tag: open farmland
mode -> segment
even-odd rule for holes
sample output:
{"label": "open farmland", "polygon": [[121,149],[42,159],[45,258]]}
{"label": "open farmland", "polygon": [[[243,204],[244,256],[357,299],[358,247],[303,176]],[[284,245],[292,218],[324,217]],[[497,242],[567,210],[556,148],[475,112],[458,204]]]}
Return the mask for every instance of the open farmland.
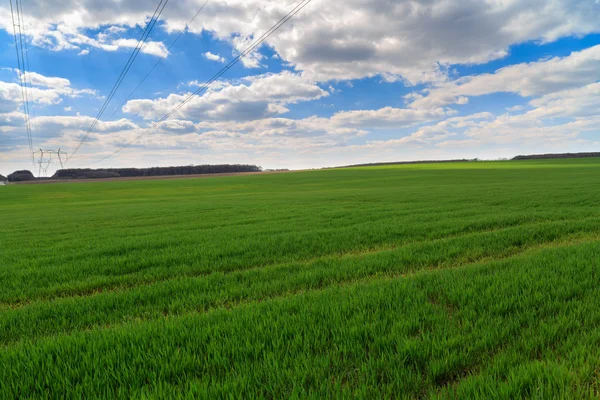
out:
{"label": "open farmland", "polygon": [[11,186],[0,189],[0,398],[46,397],[51,398],[172,398],[188,396],[198,398],[449,398],[594,398],[600,394],[600,158],[406,165],[198,179]]}

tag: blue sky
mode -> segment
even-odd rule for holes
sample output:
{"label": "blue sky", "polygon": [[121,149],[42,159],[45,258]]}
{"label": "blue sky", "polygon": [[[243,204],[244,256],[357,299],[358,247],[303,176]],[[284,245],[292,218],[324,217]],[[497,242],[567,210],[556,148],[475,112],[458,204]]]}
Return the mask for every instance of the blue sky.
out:
{"label": "blue sky", "polygon": [[[492,159],[530,153],[600,150],[600,13],[598,0],[443,0],[401,1],[385,0],[313,1],[254,52],[171,117],[148,132],[149,128],[288,12],[299,1],[210,0],[167,54],[167,50],[205,0],[171,0],[93,132],[69,161],[67,167],[108,167],[200,164],[209,163],[252,163],[268,168],[310,168],[368,162],[460,158]],[[31,118],[35,146],[73,152],[86,133],[120,73],[158,2],[82,0],[23,0],[24,38],[28,46]],[[33,169],[26,133],[9,4],[0,5],[0,173],[5,175],[17,169]],[[123,107],[132,90],[164,54],[163,60]],[[101,162],[96,162],[131,141],[129,147]],[[48,170],[50,174],[59,166],[55,161]],[[142,132],[148,133],[138,141],[132,142]]]}

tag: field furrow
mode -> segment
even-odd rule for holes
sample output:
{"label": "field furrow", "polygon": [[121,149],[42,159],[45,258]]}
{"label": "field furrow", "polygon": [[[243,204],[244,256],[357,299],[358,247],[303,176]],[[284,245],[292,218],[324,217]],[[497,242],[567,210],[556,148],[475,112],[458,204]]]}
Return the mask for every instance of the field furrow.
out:
{"label": "field furrow", "polygon": [[391,166],[198,179],[8,186],[0,194],[2,252],[0,256],[0,398],[229,398],[233,392],[243,398],[597,398],[600,375],[600,259],[599,159],[526,161]]}

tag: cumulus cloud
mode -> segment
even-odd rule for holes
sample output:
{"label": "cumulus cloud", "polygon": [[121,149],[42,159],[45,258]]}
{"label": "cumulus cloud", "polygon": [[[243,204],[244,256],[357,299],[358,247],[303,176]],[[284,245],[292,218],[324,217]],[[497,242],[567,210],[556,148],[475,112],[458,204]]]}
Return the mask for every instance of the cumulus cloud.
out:
{"label": "cumulus cloud", "polygon": [[[549,42],[565,36],[582,35],[600,31],[600,2],[592,0],[542,0],[520,1],[432,0],[419,2],[380,0],[349,0],[345,2],[314,0],[267,41],[284,62],[290,63],[316,81],[353,79],[368,76],[381,75],[388,79],[402,79],[411,84],[443,81],[447,75],[443,65],[483,63],[506,56],[510,45],[531,40]],[[85,44],[109,50],[129,44],[130,39],[105,40],[101,37],[90,38],[82,34],[88,28],[97,29],[105,27],[107,36],[118,34],[119,27],[133,27],[144,23],[153,10],[154,4],[137,0],[124,1],[72,0],[34,0],[24,11],[35,43],[57,49],[73,49]],[[268,29],[297,3],[290,1],[228,0],[208,3],[203,11],[203,17],[189,27],[190,32],[211,31],[217,38],[229,41],[237,52]],[[168,31],[183,30],[188,21],[190,11],[200,7],[203,0],[188,0],[170,5],[164,10],[162,25]],[[0,26],[10,31],[10,14],[3,4],[0,9]],[[259,51],[243,61],[246,66],[258,66],[262,57]],[[145,50],[151,54],[164,54],[164,46],[149,44]]]}
{"label": "cumulus cloud", "polygon": [[[58,104],[65,98],[71,98],[95,94],[95,92],[88,89],[77,89],[72,87],[69,80],[58,77],[48,77],[31,71],[26,76],[33,87],[28,89],[28,97],[31,111],[47,105]],[[0,132],[8,132],[12,138],[25,138],[25,117],[22,111],[22,97],[21,86],[17,83],[0,81]],[[48,118],[65,118],[63,117],[40,117],[32,119],[32,125],[35,130],[35,136],[44,138],[62,135],[59,129],[53,132],[47,124]],[[27,143],[24,141],[20,142],[16,139],[15,143]],[[72,107],[65,107],[65,111],[70,110]]]}
{"label": "cumulus cloud", "polygon": [[597,110],[600,109],[600,81],[577,88],[559,91],[533,99],[529,103],[530,110],[519,114],[507,114],[495,116],[490,113],[482,113],[464,117],[451,118],[434,125],[422,128],[409,137],[400,141],[407,141],[421,138],[429,132],[436,132],[445,134],[449,140],[435,144],[440,146],[465,145],[482,147],[487,145],[506,146],[536,146],[544,149],[548,144],[556,143],[566,146],[570,143],[581,141],[580,136],[585,133],[600,133],[600,117]]}
{"label": "cumulus cloud", "polygon": [[460,117],[451,117],[435,124],[421,127],[414,132],[408,135],[390,140],[368,141],[365,144],[352,146],[353,148],[376,149],[384,149],[396,146],[407,145],[420,146],[431,145],[452,137],[458,136],[458,130],[464,130],[465,128],[481,126],[495,117],[492,113],[484,112]]}
{"label": "cumulus cloud", "polygon": [[404,109],[389,107],[385,107],[377,110],[360,110],[340,112],[335,114],[331,119],[340,125],[351,126],[374,129],[390,127],[397,128],[407,127],[424,122],[429,122],[441,119],[454,114],[452,110],[440,108],[427,110],[422,109],[418,110],[410,109]]}
{"label": "cumulus cloud", "polygon": [[595,83],[578,88],[557,92],[531,101],[530,105],[535,108],[522,114],[514,115],[505,115],[499,116],[487,124],[468,130],[465,134],[470,137],[486,140],[502,141],[532,138],[560,139],[571,136],[575,137],[584,132],[591,132],[600,133],[600,116],[597,111],[600,107],[600,83]]}
{"label": "cumulus cloud", "polygon": [[23,76],[25,80],[31,83],[31,85],[49,88],[65,88],[71,86],[70,80],[64,78],[56,77],[47,77],[37,73],[33,72],[26,72]]}
{"label": "cumulus cloud", "polygon": [[[178,118],[187,118],[211,121],[249,121],[276,117],[289,111],[285,106],[296,102],[314,100],[326,97],[329,93],[301,75],[286,71],[276,74],[266,74],[244,78],[239,84],[219,82],[214,89],[192,100],[177,114]],[[328,123],[340,127],[363,129],[396,128],[408,127],[419,123],[439,120],[455,114],[453,110],[441,108],[426,110],[405,109],[385,107],[377,110],[359,110],[338,112],[330,118]],[[157,120],[183,101],[188,96],[171,94],[167,97],[154,100],[149,99],[129,101],[124,107],[125,112],[138,115],[147,120]],[[191,85],[199,85],[196,81]]]}
{"label": "cumulus cloud", "polygon": [[[434,152],[438,149],[462,149],[463,153],[469,148],[480,150],[492,147],[498,151],[502,149],[510,149],[514,152],[520,152],[524,148],[540,151],[544,149],[553,149],[557,151],[564,151],[573,146],[580,151],[593,144],[593,140],[581,138],[585,134],[600,134],[600,82],[595,82],[579,87],[557,91],[533,98],[526,106],[510,107],[511,114],[495,115],[489,112],[484,112],[463,116],[446,118],[437,123],[425,125],[406,135],[388,140],[369,140],[363,144],[348,146],[353,150],[387,150],[395,148],[422,148]],[[411,109],[416,112],[422,109]],[[527,109],[528,111],[514,114]]]}
{"label": "cumulus cloud", "polygon": [[[77,116],[39,116],[30,118],[33,129],[33,137],[35,145],[52,148],[56,147],[65,150],[73,149],[83,137],[94,118],[89,116],[75,115]],[[138,125],[128,119],[122,119],[117,121],[99,122],[93,134],[88,137],[80,153],[88,155],[83,157],[78,157],[78,161],[90,161],[91,157],[96,157],[96,152],[103,149],[109,149],[113,146],[130,140],[142,131]],[[0,113],[0,135],[7,136],[0,141],[1,154],[7,152],[16,151],[16,160],[23,160],[23,153],[26,153],[27,139],[24,114],[18,110],[8,113]],[[8,158],[8,154],[3,154]]]}
{"label": "cumulus cloud", "polygon": [[565,90],[548,94],[533,100],[529,103],[534,109],[524,114],[536,118],[562,117],[583,118],[599,115],[600,105],[600,81],[577,88]]}
{"label": "cumulus cloud", "polygon": [[[338,80],[358,78],[378,74],[399,75],[410,83],[438,81],[446,76],[440,65],[483,63],[506,56],[509,45],[529,40],[551,41],[565,35],[575,35],[598,31],[600,24],[595,16],[600,12],[600,2],[574,0],[550,1],[537,0],[528,2],[502,1],[456,0],[413,2],[351,0],[347,2],[320,1],[311,3],[288,26],[268,41],[282,57],[317,80],[333,79]],[[279,12],[290,5],[280,4]],[[216,25],[215,30],[221,33],[222,27]],[[263,17],[261,29],[268,19]]]}
{"label": "cumulus cloud", "polygon": [[[452,113],[442,109],[428,111],[422,110],[400,109],[386,107],[376,110],[360,110],[341,112],[335,114],[329,118],[315,116],[298,120],[285,118],[268,118],[245,122],[225,121],[203,121],[197,124],[204,137],[218,137],[254,139],[263,139],[278,137],[311,138],[328,137],[330,141],[334,137],[341,138],[360,137],[378,129],[397,129],[409,127],[426,122],[431,122],[442,119]],[[458,124],[461,117],[455,120],[451,119],[446,123]]]}
{"label": "cumulus cloud", "polygon": [[[61,7],[67,5],[63,3],[54,5],[58,10],[52,12],[52,16],[44,15],[39,15],[39,10],[32,7],[25,8],[25,32],[32,45],[46,48],[54,51],[79,50],[78,55],[82,56],[89,54],[89,47],[112,52],[121,49],[130,49],[137,46],[139,34],[134,38],[124,38],[120,36],[127,30],[119,26],[120,17],[103,23],[98,20],[94,21],[93,15],[96,10],[83,8],[90,5],[82,4],[73,4],[71,10],[62,10],[62,15],[60,11]],[[147,40],[141,49],[142,53],[158,56],[168,55],[165,45],[161,42]],[[10,12],[0,6],[0,27],[10,32]],[[122,24],[131,28],[136,26],[137,21],[143,25],[145,11],[135,13],[130,21]],[[37,5],[43,9],[53,1]],[[100,30],[97,34],[91,35],[88,30]]]}
{"label": "cumulus cloud", "polygon": [[163,132],[167,133],[184,134],[192,133],[197,131],[196,125],[191,121],[187,120],[171,119],[162,122],[157,126],[157,130]]}
{"label": "cumulus cloud", "polygon": [[[161,42],[151,41],[146,41],[140,51],[143,53],[152,55],[160,57],[168,55],[167,47]],[[131,39],[118,39],[111,42],[111,46],[115,46],[115,50],[119,48],[135,48],[138,44],[138,40],[130,38]]]}
{"label": "cumulus cloud", "polygon": [[[218,82],[202,95],[195,97],[177,113],[177,117],[182,118],[217,120],[225,119],[238,121],[265,118],[283,114],[289,110],[284,105],[302,101],[315,100],[329,95],[329,93],[314,83],[297,74],[288,71],[284,71],[278,74],[266,74],[244,78],[238,83]],[[135,114],[149,120],[160,118],[187,98],[189,94],[171,94],[165,98],[131,100],[123,108],[124,112]],[[197,82],[190,82],[191,85],[203,85]]]}
{"label": "cumulus cloud", "polygon": [[[241,121],[227,119],[213,120],[205,120],[195,123],[189,120],[180,118],[168,120],[161,123],[148,135],[143,137],[135,146],[143,149],[166,148],[174,150],[200,148],[206,151],[228,151],[236,149],[257,154],[293,152],[297,155],[308,155],[319,152],[352,147],[349,142],[353,139],[361,137],[379,128],[409,127],[422,122],[441,119],[451,114],[444,110],[433,110],[429,113],[422,110],[395,109],[387,107],[377,110],[361,110],[338,113],[329,118],[315,116],[299,119],[275,117]],[[139,133],[141,128],[127,120],[121,120],[112,132],[102,126],[98,133],[93,135],[94,147],[108,147],[125,143]],[[51,124],[59,124],[64,135],[75,137],[73,132],[79,132],[89,122],[89,117],[46,119],[43,125],[49,128]],[[468,125],[467,118],[451,118],[445,123],[452,126]],[[425,128],[414,137],[427,135]]]}
{"label": "cumulus cloud", "polygon": [[464,77],[452,82],[443,84],[427,91],[425,95],[419,96],[412,95],[408,98],[413,98],[412,107],[417,108],[426,108],[437,107],[453,103],[464,104],[466,96],[479,96],[499,92],[509,92],[518,94],[525,97],[543,95],[571,88],[576,88],[588,83],[594,82],[600,79],[600,44],[571,54],[565,57],[556,57],[548,60],[512,65],[499,69],[495,73]]}
{"label": "cumulus cloud", "polygon": [[22,113],[15,111],[11,111],[13,112],[8,112],[4,113],[0,112],[0,131],[6,130],[6,128],[10,128],[19,126],[23,126],[25,119]]}
{"label": "cumulus cloud", "polygon": [[[49,77],[33,72],[28,72],[23,76],[32,87],[28,89],[28,93],[29,101],[33,104],[47,105],[60,103],[63,97],[77,97],[83,95],[92,95],[96,92],[87,89],[79,90],[71,87],[70,80],[57,77]],[[0,81],[0,112],[8,112],[16,109],[22,101],[22,93],[20,83]]]}
{"label": "cumulus cloud", "polygon": [[[89,116],[42,116],[34,118],[33,121],[42,129],[49,129],[58,127],[62,129],[78,130],[83,131],[87,130],[88,128],[94,120],[94,118]],[[134,123],[127,119],[122,119],[115,121],[99,121],[96,126],[96,131],[109,133],[112,132],[126,130],[136,129],[139,127]]]}
{"label": "cumulus cloud", "polygon": [[207,53],[204,53],[205,58],[206,58],[209,60],[218,62],[223,63],[225,62],[225,59],[222,57],[218,55],[214,54],[210,52],[205,52]]}
{"label": "cumulus cloud", "polygon": [[305,119],[272,118],[243,122],[226,121],[212,122],[207,121],[198,123],[198,127],[202,132],[202,137],[207,138],[238,138],[267,140],[269,138],[279,137],[298,138],[313,138],[323,136],[359,136],[367,133],[360,129],[353,127],[348,127],[338,124],[331,119],[315,117],[303,118]]}

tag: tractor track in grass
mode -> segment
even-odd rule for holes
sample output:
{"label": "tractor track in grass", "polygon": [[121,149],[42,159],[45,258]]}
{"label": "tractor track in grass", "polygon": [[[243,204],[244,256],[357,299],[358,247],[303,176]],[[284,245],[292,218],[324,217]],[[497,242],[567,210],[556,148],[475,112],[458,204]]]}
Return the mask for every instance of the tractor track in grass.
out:
{"label": "tractor track in grass", "polygon": [[[524,247],[507,255],[499,257],[483,257],[472,261],[459,263],[445,267],[430,267],[403,273],[392,271],[378,272],[346,279],[334,280],[321,285],[300,285],[285,291],[265,295],[258,299],[253,299],[251,295],[241,299],[218,301],[212,304],[204,305],[201,310],[197,304],[189,304],[187,308],[179,312],[173,312],[163,311],[149,318],[133,314],[126,314],[117,321],[105,322],[99,321],[82,329],[73,328],[51,332],[47,334],[29,336],[16,340],[1,341],[0,348],[7,348],[26,341],[37,341],[59,335],[68,335],[80,332],[88,332],[107,329],[163,319],[169,319],[198,314],[207,314],[221,310],[230,310],[247,305],[278,299],[283,299],[307,293],[314,293],[333,288],[340,288],[369,283],[373,281],[387,281],[401,278],[408,279],[435,273],[441,270],[452,270],[463,269],[493,262],[500,262],[528,255],[532,255],[547,249],[564,247],[600,241],[600,233],[584,235],[576,234],[568,235],[556,240]],[[447,313],[450,319],[454,311],[452,307],[437,299],[430,300],[432,305]],[[47,305],[51,302],[37,302],[18,308],[11,309],[15,312],[26,312],[28,307]],[[440,388],[451,384],[456,380],[449,377],[444,384],[439,384]],[[56,299],[55,302],[59,302],[68,299]],[[98,293],[88,298],[103,295]],[[126,295],[127,291],[121,292]],[[109,294],[114,292],[104,292]],[[448,311],[452,309],[452,314]]]}
{"label": "tractor track in grass", "polygon": [[[352,258],[358,258],[385,252],[397,250],[411,246],[417,246],[463,239],[471,236],[476,238],[482,235],[488,235],[498,233],[505,233],[512,230],[540,227],[546,225],[558,225],[579,222],[600,221],[600,217],[588,217],[590,218],[557,221],[553,220],[531,222],[526,224],[517,224],[499,228],[494,228],[477,231],[461,232],[456,234],[434,239],[429,238],[405,243],[392,243],[372,248],[341,254],[328,254],[308,259],[287,261],[235,269],[223,268],[218,270],[182,271],[178,275],[170,274],[165,276],[135,279],[140,270],[134,272],[120,275],[121,282],[115,279],[108,281],[95,283],[92,287],[66,288],[62,289],[58,286],[46,290],[46,295],[41,295],[22,301],[0,301],[0,310],[21,308],[27,305],[40,301],[49,301],[66,298],[76,298],[87,297],[109,292],[122,292],[137,288],[180,279],[206,277],[216,273],[227,274],[249,272],[265,269],[283,267],[293,264],[306,265],[319,262]],[[156,265],[141,269],[146,271],[155,269]]]}

